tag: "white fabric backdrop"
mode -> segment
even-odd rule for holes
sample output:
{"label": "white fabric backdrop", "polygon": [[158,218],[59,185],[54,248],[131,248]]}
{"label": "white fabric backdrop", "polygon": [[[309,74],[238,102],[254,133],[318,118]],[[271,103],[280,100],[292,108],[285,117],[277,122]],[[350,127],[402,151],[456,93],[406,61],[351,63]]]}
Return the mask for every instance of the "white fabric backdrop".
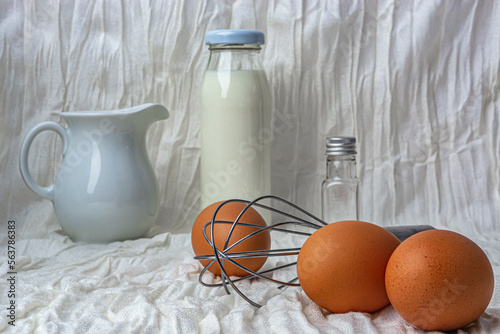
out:
{"label": "white fabric backdrop", "polygon": [[[209,56],[203,41],[206,30],[225,28],[244,28],[264,30],[267,41],[261,54],[273,94],[272,189],[277,194],[318,215],[320,211],[320,184],[324,176],[324,142],[326,135],[355,135],[358,140],[358,172],[361,182],[362,219],[382,225],[429,224],[457,230],[474,238],[488,252],[499,278],[498,243],[500,239],[500,66],[500,1],[491,1],[256,1],[4,1],[0,1],[0,164],[2,179],[0,194],[1,228],[5,231],[8,218],[17,221],[20,269],[25,271],[23,292],[40,302],[24,299],[24,331],[37,328],[43,331],[50,316],[36,318],[41,309],[64,318],[53,303],[56,293],[67,294],[89,274],[91,286],[122,293],[131,286],[98,284],[112,272],[118,279],[128,277],[126,265],[140,258],[151,272],[135,272],[138,284],[164,284],[190,276],[182,295],[219,294],[213,303],[220,306],[226,295],[198,287],[192,273],[200,269],[191,258],[187,234],[170,234],[188,231],[199,210],[199,98],[202,75]],[[158,178],[161,194],[161,208],[157,224],[148,232],[149,239],[95,247],[75,245],[65,237],[55,218],[51,203],[36,196],[25,186],[18,172],[18,152],[22,138],[32,126],[46,120],[59,121],[51,112],[123,108],[149,102],[163,103],[171,113],[169,120],[154,124],[148,135],[148,150]],[[32,147],[29,164],[36,180],[44,186],[53,182],[60,161],[61,141],[54,134],[41,134]],[[198,305],[201,319],[245,319],[255,330],[274,322],[262,310],[237,313],[248,307],[231,294],[236,311],[224,309],[213,314]],[[344,319],[355,328],[371,321],[369,317],[353,315]],[[283,319],[300,310],[293,300],[288,300]],[[79,288],[80,303],[99,300]],[[497,297],[490,314],[499,323],[500,305]],[[98,259],[109,266],[109,273],[89,264]],[[121,330],[107,315],[102,328]],[[155,276],[159,271],[177,270],[180,276]],[[164,267],[157,268],[162,256],[144,257],[149,252],[160,254],[163,248]],[[133,291],[127,301],[142,300],[142,293]],[[398,323],[393,312],[384,311],[390,324]],[[313,329],[315,314],[302,315]],[[385,322],[375,319],[374,329],[383,330]],[[171,248],[172,239],[183,247],[181,252]],[[305,298],[301,293],[290,292],[294,298]],[[63,279],[55,268],[69,274]],[[34,291],[44,285],[46,293]],[[7,327],[3,316],[0,329]],[[4,253],[6,238],[0,244]]]}

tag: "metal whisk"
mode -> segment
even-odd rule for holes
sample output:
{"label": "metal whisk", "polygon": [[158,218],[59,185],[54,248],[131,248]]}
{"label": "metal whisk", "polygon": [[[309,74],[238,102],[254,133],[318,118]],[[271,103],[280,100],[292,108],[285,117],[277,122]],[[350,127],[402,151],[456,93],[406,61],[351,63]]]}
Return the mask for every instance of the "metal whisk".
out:
{"label": "metal whisk", "polygon": [[[300,286],[297,276],[287,281],[279,280],[269,276],[272,272],[296,265],[296,261],[283,265],[279,265],[273,268],[256,272],[234,261],[238,259],[298,255],[301,247],[291,248],[234,252],[229,252],[237,245],[265,231],[271,231],[309,236],[327,223],[296,205],[286,200],[276,196],[269,195],[260,197],[252,201],[236,199],[228,200],[220,204],[215,211],[211,220],[204,225],[202,230],[205,240],[213,248],[213,254],[200,255],[195,257],[196,260],[211,260],[199,274],[199,282],[203,285],[209,287],[223,287],[229,295],[228,283],[242,298],[255,307],[261,307],[261,305],[253,301],[237,288],[235,283],[249,278],[258,277],[279,284],[279,289],[289,286]],[[243,215],[251,207],[257,207],[271,212],[285,218],[283,221],[266,226],[244,223],[239,221]],[[234,221],[217,220],[217,214],[221,208],[231,202],[247,203],[245,207],[239,214]],[[402,240],[418,232],[434,228],[427,225],[417,226],[402,226],[385,228]],[[218,249],[211,240],[214,240],[214,228],[215,224],[228,224],[232,225],[226,239],[223,249]],[[205,283],[202,278],[210,266],[216,264],[221,268],[221,283]],[[229,246],[230,237],[236,226],[252,227],[256,230]],[[295,215],[261,203],[268,200],[274,200],[282,203],[292,209],[301,213],[313,221],[310,221]],[[228,275],[224,267],[225,261],[227,261],[248,273],[246,276],[233,279]],[[313,230],[310,232],[298,231],[297,227],[303,227]],[[210,239],[205,230],[209,226]]]}

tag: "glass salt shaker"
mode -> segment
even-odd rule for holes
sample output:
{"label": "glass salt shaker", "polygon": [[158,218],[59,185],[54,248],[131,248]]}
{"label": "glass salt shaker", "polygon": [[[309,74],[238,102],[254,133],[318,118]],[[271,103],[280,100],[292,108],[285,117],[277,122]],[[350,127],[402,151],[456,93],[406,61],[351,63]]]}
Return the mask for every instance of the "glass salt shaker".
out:
{"label": "glass salt shaker", "polygon": [[264,33],[256,30],[214,30],[206,33],[205,42],[209,47],[210,57],[201,88],[201,205],[205,207],[217,201],[232,199],[252,200],[258,197],[270,194],[270,146],[272,134],[270,123],[271,119],[271,91],[260,58],[261,45],[266,41]]}
{"label": "glass salt shaker", "polygon": [[322,218],[325,222],[330,223],[345,220],[358,220],[358,180],[356,170],[356,139],[353,137],[331,137],[326,139],[327,171],[326,178],[322,184]]}

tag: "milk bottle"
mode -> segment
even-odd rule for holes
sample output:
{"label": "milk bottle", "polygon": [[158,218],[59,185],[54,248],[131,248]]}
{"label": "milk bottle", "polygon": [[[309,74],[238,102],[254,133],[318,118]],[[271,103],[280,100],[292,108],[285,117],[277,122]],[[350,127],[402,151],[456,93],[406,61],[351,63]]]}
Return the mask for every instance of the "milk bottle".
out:
{"label": "milk bottle", "polygon": [[210,59],[202,84],[201,103],[201,203],[203,208],[217,201],[232,199],[252,200],[260,196],[270,194],[270,146],[271,136],[270,119],[271,97],[269,85],[259,59],[259,53],[264,42],[264,33],[253,30],[216,30],[206,33],[205,44],[209,45]]}

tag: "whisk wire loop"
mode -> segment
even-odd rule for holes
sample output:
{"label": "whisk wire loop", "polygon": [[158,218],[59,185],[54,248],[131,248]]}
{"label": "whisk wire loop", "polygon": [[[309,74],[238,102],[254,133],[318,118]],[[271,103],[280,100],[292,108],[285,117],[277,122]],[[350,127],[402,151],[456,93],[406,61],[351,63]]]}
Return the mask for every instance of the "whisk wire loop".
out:
{"label": "whisk wire loop", "polygon": [[[238,289],[234,283],[250,278],[257,277],[280,285],[280,289],[286,286],[300,286],[296,277],[290,280],[284,281],[267,276],[269,274],[281,269],[287,268],[296,265],[296,261],[258,272],[254,271],[235,261],[235,259],[244,259],[268,257],[289,256],[297,256],[301,248],[290,248],[234,252],[229,252],[235,247],[255,236],[266,231],[271,231],[308,236],[313,233],[287,229],[287,227],[296,226],[300,226],[316,230],[328,224],[315,216],[290,202],[277,196],[267,195],[258,198],[252,201],[237,199],[233,199],[222,202],[215,210],[211,221],[206,223],[203,227],[203,235],[206,241],[212,248],[214,254],[207,254],[196,256],[195,259],[202,260],[210,260],[210,262],[204,267],[199,276],[199,282],[205,286],[222,286],[229,295],[228,284],[244,299],[254,306],[261,307],[261,305],[253,301]],[[288,220],[265,226],[241,222],[240,221],[245,212],[252,206],[278,214],[292,220]],[[223,206],[233,202],[238,202],[246,204],[234,221],[217,220],[217,215]],[[224,243],[222,250],[218,249],[214,241],[216,224],[231,224],[230,228]],[[305,215],[314,221],[310,221],[276,208],[260,203],[265,200],[274,200],[285,204]],[[216,264],[219,266],[221,271],[221,283],[210,284],[203,281],[203,277],[209,267]],[[242,238],[229,245],[231,237],[237,226],[243,226],[257,229]],[[246,276],[232,279],[227,273],[225,269],[225,263],[230,263],[248,273]],[[209,225],[210,227],[209,237],[206,230]]]}

